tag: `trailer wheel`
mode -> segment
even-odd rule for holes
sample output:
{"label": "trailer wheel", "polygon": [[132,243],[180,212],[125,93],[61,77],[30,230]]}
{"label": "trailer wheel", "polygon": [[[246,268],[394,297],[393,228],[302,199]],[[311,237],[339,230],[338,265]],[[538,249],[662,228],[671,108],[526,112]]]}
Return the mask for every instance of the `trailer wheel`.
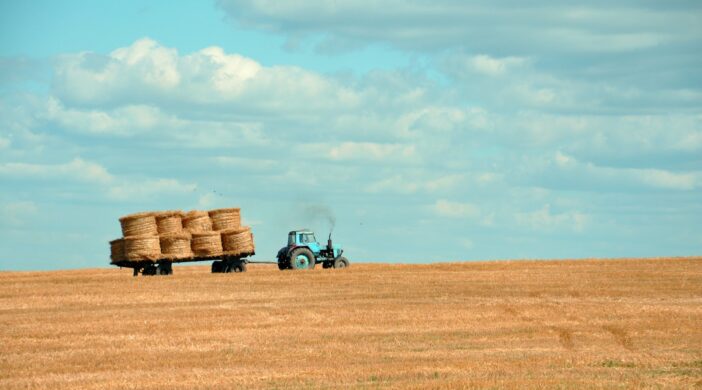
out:
{"label": "trailer wheel", "polygon": [[152,264],[149,264],[143,267],[142,275],[148,276],[152,276],[157,274],[157,268],[156,266]]}
{"label": "trailer wheel", "polygon": [[228,270],[229,273],[235,273],[246,272],[247,268],[245,262],[234,262],[229,265]]}
{"label": "trailer wheel", "polygon": [[211,268],[211,272],[214,273],[222,273],[224,270],[224,265],[222,261],[214,261],[212,264]]}
{"label": "trailer wheel", "polygon": [[156,270],[156,274],[159,275],[171,275],[172,273],[172,268],[171,263],[159,263]]}
{"label": "trailer wheel", "polygon": [[337,269],[341,269],[346,268],[349,266],[349,261],[344,257],[338,257],[334,262],[333,267]]}
{"label": "trailer wheel", "polygon": [[279,260],[278,265],[279,270],[283,271],[288,269],[290,268],[288,263],[284,261],[280,261]]}
{"label": "trailer wheel", "polygon": [[315,261],[314,255],[309,249],[302,247],[304,248],[297,248],[292,251],[290,255],[290,265],[293,270],[300,270],[313,269]]}

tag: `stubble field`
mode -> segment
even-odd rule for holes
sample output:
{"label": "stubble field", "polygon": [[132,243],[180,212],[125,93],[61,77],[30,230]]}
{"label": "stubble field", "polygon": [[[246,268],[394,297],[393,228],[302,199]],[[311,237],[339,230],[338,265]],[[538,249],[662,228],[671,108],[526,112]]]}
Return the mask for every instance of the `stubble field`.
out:
{"label": "stubble field", "polygon": [[132,277],[129,269],[98,269],[49,272],[0,272],[0,388],[381,388],[594,388],[702,388],[702,259],[698,258],[641,260],[519,261],[417,265],[352,264],[350,269],[284,273],[269,265],[250,265],[247,274],[210,274],[207,267],[175,266],[173,276]]}

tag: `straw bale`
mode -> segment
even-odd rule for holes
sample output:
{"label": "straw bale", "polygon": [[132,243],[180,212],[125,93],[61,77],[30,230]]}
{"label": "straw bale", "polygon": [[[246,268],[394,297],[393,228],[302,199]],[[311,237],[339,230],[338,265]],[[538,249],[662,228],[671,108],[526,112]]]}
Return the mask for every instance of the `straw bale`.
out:
{"label": "straw bale", "polygon": [[240,212],[240,208],[225,208],[212,210],[208,212],[213,224],[213,230],[218,231],[239,228],[241,225]]}
{"label": "straw bale", "polygon": [[191,248],[195,256],[205,257],[222,255],[222,242],[220,233],[211,231],[209,232],[198,232],[192,233]]}
{"label": "straw bale", "polygon": [[183,231],[182,218],[183,214],[182,211],[173,210],[175,211],[164,211],[155,213],[156,220],[158,233],[159,235],[175,233],[180,233]]}
{"label": "straw bale", "polygon": [[123,237],[110,242],[111,257],[111,262],[114,263],[122,262],[126,260],[125,253],[125,246]]}
{"label": "straw bale", "polygon": [[207,212],[205,211],[190,211],[183,216],[182,220],[183,228],[191,233],[195,233],[212,231],[212,222]]}
{"label": "straw bale", "polygon": [[119,219],[124,237],[137,236],[143,236],[150,235],[154,236],[158,234],[158,230],[155,217],[153,212],[142,212],[140,213],[132,214],[124,216]]}
{"label": "straw bale", "polygon": [[130,236],[124,238],[125,255],[128,260],[138,261],[141,260],[152,260],[150,261],[158,260],[161,256],[160,241],[158,236]]}
{"label": "straw bale", "polygon": [[241,227],[241,228],[225,230],[221,232],[223,250],[225,254],[231,255],[235,255],[253,253],[255,249],[253,241],[253,236],[249,227]]}
{"label": "straw bale", "polygon": [[164,258],[173,259],[181,259],[194,257],[191,248],[191,234],[184,232],[179,233],[173,233],[161,235],[159,236],[160,242],[161,252]]}

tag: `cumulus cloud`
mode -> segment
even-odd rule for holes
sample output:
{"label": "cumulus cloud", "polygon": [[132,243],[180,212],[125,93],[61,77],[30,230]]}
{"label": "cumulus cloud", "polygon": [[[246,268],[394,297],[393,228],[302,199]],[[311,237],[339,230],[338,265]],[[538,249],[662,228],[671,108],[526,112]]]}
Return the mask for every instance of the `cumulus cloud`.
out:
{"label": "cumulus cloud", "polygon": [[477,72],[491,76],[498,76],[508,71],[512,67],[518,66],[526,62],[525,58],[514,57],[496,58],[486,55],[477,55],[470,58],[469,65]]}
{"label": "cumulus cloud", "polygon": [[159,195],[167,194],[171,196],[190,193],[196,190],[196,185],[192,184],[186,184],[174,179],[166,179],[159,178],[155,179],[143,179],[133,180],[125,179],[109,187],[107,191],[108,198],[118,200],[147,199]]}
{"label": "cumulus cloud", "polygon": [[589,162],[582,162],[571,156],[559,151],[555,153],[551,159],[542,168],[536,179],[539,183],[549,186],[561,186],[566,189],[573,185],[582,188],[589,188],[594,191],[607,191],[636,190],[643,188],[648,188],[660,190],[685,191],[697,190],[702,187],[702,171],[673,172],[661,169],[617,168],[596,165]]}
{"label": "cumulus cloud", "polygon": [[67,163],[49,164],[19,163],[0,163],[0,177],[5,177],[23,181],[39,181],[43,182],[56,181],[75,183],[83,183],[91,186],[95,190],[104,194],[106,198],[117,200],[135,200],[146,199],[161,194],[179,194],[192,192],[197,187],[193,184],[185,184],[173,179],[116,176],[112,174],[103,166],[97,163],[85,160],[81,158],[76,158]]}
{"label": "cumulus cloud", "polygon": [[414,145],[392,144],[386,144],[367,142],[343,142],[339,144],[323,143],[304,144],[299,147],[301,153],[313,157],[318,156],[322,156],[328,159],[338,161],[350,160],[365,161],[386,161],[401,160],[410,161],[416,157],[416,149]]}
{"label": "cumulus cloud", "polygon": [[541,209],[528,212],[520,212],[515,214],[516,222],[522,226],[537,230],[554,230],[563,229],[578,232],[582,232],[586,227],[590,219],[589,215],[576,211],[566,211],[558,213],[552,212],[550,204],[546,204]]}
{"label": "cumulus cloud", "polygon": [[23,225],[28,223],[28,220],[36,216],[39,210],[38,205],[32,201],[12,201],[7,203],[0,205],[0,217],[3,221],[5,223],[9,225]]}
{"label": "cumulus cloud", "polygon": [[143,105],[128,105],[108,110],[66,108],[57,98],[48,98],[46,114],[46,118],[69,130],[97,134],[132,135],[143,132],[165,128],[173,128],[184,127],[186,123],[177,117],[163,113],[158,107]]}
{"label": "cumulus cloud", "polygon": [[443,199],[438,199],[432,207],[436,215],[442,217],[467,219],[468,218],[474,218],[480,215],[480,211],[479,207],[471,203],[450,201]]}
{"label": "cumulus cloud", "polygon": [[25,179],[60,180],[70,180],[89,183],[106,184],[112,182],[115,178],[104,167],[98,164],[75,157],[72,161],[66,163],[52,164],[14,163],[13,162],[0,164],[0,176]]}
{"label": "cumulus cloud", "polygon": [[62,55],[57,62],[53,85],[53,93],[64,102],[76,105],[94,107],[113,107],[123,105],[152,105],[168,103],[178,105],[183,112],[193,105],[206,109],[225,104],[232,110],[235,103],[237,111],[260,112],[278,111],[284,109],[294,112],[318,111],[341,106],[352,106],[358,103],[358,97],[350,90],[329,79],[297,67],[285,66],[264,67],[252,59],[236,54],[228,54],[218,47],[209,47],[191,54],[181,55],[174,49],[165,47],[153,40],[144,38],[127,47],[118,49],[107,55],[88,52]]}
{"label": "cumulus cloud", "polygon": [[466,174],[444,174],[438,175],[434,172],[420,169],[413,169],[405,174],[392,174],[384,176],[380,179],[373,181],[365,187],[366,192],[373,193],[397,193],[404,194],[425,193],[429,194],[434,193],[448,193],[464,189],[463,186],[470,181]]}

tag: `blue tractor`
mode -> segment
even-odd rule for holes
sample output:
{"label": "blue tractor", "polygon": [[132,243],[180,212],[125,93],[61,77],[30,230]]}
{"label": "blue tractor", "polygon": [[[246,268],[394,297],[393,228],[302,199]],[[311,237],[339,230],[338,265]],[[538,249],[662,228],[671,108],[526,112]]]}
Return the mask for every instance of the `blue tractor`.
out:
{"label": "blue tractor", "polygon": [[342,256],[343,251],[338,245],[333,245],[330,232],[326,247],[324,247],[318,243],[313,232],[306,229],[290,231],[288,237],[288,244],[279,250],[277,256],[278,267],[281,270],[291,269],[296,270],[313,269],[317,263],[321,263],[324,268],[345,268],[349,266],[349,262],[346,258]]}

